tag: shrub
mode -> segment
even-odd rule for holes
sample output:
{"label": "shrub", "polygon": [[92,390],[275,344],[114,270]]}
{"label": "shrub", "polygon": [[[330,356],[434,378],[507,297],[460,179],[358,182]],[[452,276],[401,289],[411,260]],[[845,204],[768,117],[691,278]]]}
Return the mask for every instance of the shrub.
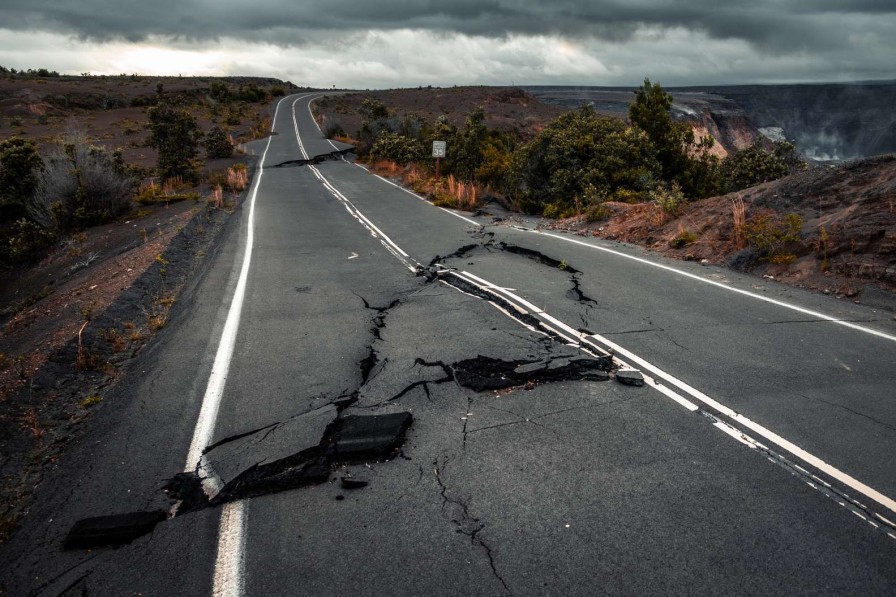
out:
{"label": "shrub", "polygon": [[406,165],[411,162],[422,160],[425,155],[425,149],[420,141],[400,134],[388,132],[383,132],[376,140],[370,150],[369,154],[372,159],[383,160],[390,160],[402,165]]}
{"label": "shrub", "polygon": [[8,247],[6,247],[7,259],[11,262],[19,262],[32,261],[42,257],[45,252],[57,239],[56,234],[51,230],[44,228],[32,221],[24,218],[14,223],[8,239]]}
{"label": "shrub", "polygon": [[677,236],[670,241],[670,247],[675,249],[683,247],[696,241],[696,235],[688,230],[681,230]]}
{"label": "shrub", "polygon": [[50,151],[45,160],[45,166],[36,189],[33,201],[29,205],[29,212],[33,220],[45,228],[65,230],[72,227],[84,227],[109,221],[129,209],[134,182],[128,174],[119,153],[110,154],[103,148],[89,145],[86,135],[81,132],[74,131],[67,134],[59,145]]}
{"label": "shrub", "polygon": [[41,159],[33,142],[29,140],[14,137],[0,142],[0,221],[9,221],[23,217],[26,212],[27,204],[37,185],[37,176],[42,165]]}
{"label": "shrub", "polygon": [[673,181],[671,185],[659,184],[649,192],[649,196],[653,202],[659,206],[665,213],[673,217],[679,215],[686,200],[678,183]]}
{"label": "shrub", "polygon": [[322,124],[321,128],[325,137],[332,138],[338,135],[345,135],[345,132],[339,119],[331,114],[327,113],[321,116]]}
{"label": "shrub", "polygon": [[482,152],[481,162],[475,173],[476,179],[488,186],[494,189],[501,191],[505,190],[510,181],[512,158],[511,153],[490,143]]}
{"label": "shrub", "polygon": [[790,213],[783,216],[779,214],[762,213],[750,217],[744,225],[743,232],[746,242],[758,252],[760,259],[774,263],[787,263],[793,259],[794,255],[785,251],[788,245],[800,241],[800,234],[803,223],[802,219],[798,214]]}
{"label": "shrub", "polygon": [[643,133],[627,126],[621,120],[597,115],[591,107],[586,106],[579,110],[566,113],[549,123],[537,137],[514,153],[512,165],[512,175],[520,207],[527,211],[536,212],[543,211],[545,204],[558,203],[570,205],[577,201],[591,202],[586,197],[586,190],[591,189],[606,197],[621,189],[644,190],[645,181],[651,180],[659,167],[647,138]]}
{"label": "shrub", "polygon": [[612,210],[603,203],[598,203],[588,207],[585,211],[584,215],[587,222],[598,222],[610,218],[612,215]]}
{"label": "shrub", "polygon": [[161,102],[156,106],[148,110],[149,122],[147,126],[150,134],[146,144],[158,150],[157,174],[164,179],[179,176],[194,182],[198,180],[198,143],[202,137],[202,133],[195,118],[183,109],[176,109],[166,102]]}
{"label": "shrub", "polygon": [[752,186],[781,178],[791,173],[805,168],[806,164],[799,156],[794,145],[786,141],[775,142],[772,150],[766,150],[760,142],[729,156],[723,161],[721,168],[725,187],[730,192],[739,190]]}
{"label": "shrub", "polygon": [[213,126],[207,134],[204,141],[205,145],[207,158],[211,159],[232,157],[233,151],[233,144],[227,131],[219,126]]}

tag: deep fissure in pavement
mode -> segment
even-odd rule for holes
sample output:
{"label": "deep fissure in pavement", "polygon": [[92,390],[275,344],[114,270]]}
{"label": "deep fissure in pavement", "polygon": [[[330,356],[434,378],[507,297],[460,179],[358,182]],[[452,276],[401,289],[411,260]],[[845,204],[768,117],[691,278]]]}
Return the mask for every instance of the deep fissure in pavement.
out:
{"label": "deep fissure in pavement", "polygon": [[544,360],[504,360],[481,355],[460,361],[452,365],[455,380],[459,385],[477,392],[492,391],[517,386],[523,386],[529,383],[541,383],[561,381],[607,381],[609,377],[609,368],[605,360],[588,357],[550,357]]}
{"label": "deep fissure in pavement", "polygon": [[[361,391],[389,360],[380,358],[376,346],[382,339],[388,313],[402,304],[400,297],[381,307],[375,307],[359,295],[364,308],[376,312],[371,319],[371,342],[366,348],[366,354],[358,363],[360,378],[358,389],[344,392],[329,403],[336,407],[336,416],[327,426],[318,444],[270,462],[259,461],[240,472],[211,497],[205,492],[201,470],[176,474],[162,487],[177,504],[176,516],[238,500],[325,483],[337,465],[393,459],[398,453],[413,419],[409,412],[371,415],[344,415],[343,411],[357,403]],[[475,393],[556,381],[605,381],[612,366],[611,359],[577,356],[550,356],[541,360],[507,360],[481,355],[450,364],[415,358],[414,367],[440,367],[443,376],[434,379],[414,381],[377,406],[400,399],[420,386],[431,400],[430,385],[453,382]],[[124,544],[152,531],[155,525],[168,518],[162,510],[83,519],[73,526],[65,542],[65,549],[84,548]],[[445,284],[499,306],[527,326],[548,335],[543,343],[548,352],[553,341],[566,345],[565,340],[547,328],[534,316],[520,312],[507,301],[455,275]],[[595,302],[583,294],[579,286],[578,271],[559,261],[532,250],[500,243],[499,248],[565,271],[572,276],[573,286],[568,295],[579,302]],[[231,443],[263,432],[260,443],[285,422],[277,422],[219,440],[205,449],[202,456],[207,457]],[[446,278],[447,270],[436,270],[435,266],[446,259],[463,258],[482,245],[467,244],[445,257],[438,256],[431,261],[426,283]],[[482,529],[453,520],[472,542],[485,550],[494,574],[508,588],[495,569],[491,548],[477,536]],[[357,489],[366,486],[367,482],[343,478],[343,489]]]}
{"label": "deep fissure in pavement", "polygon": [[325,161],[332,161],[341,159],[345,155],[354,151],[354,147],[341,150],[337,150],[327,153],[317,155],[307,159],[288,160],[269,167],[274,168],[297,167],[308,165],[315,165]]}

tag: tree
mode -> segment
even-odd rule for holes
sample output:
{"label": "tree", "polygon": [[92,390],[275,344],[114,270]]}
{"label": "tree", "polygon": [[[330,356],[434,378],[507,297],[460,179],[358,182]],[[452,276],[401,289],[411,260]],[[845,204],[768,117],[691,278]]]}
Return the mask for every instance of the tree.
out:
{"label": "tree", "polygon": [[42,161],[33,142],[15,137],[0,142],[0,221],[6,222],[23,217],[26,212],[26,206],[37,185],[37,174],[42,166]]}
{"label": "tree", "polygon": [[564,208],[581,207],[607,199],[629,199],[649,190],[650,183],[660,169],[648,138],[642,131],[627,126],[619,119],[598,116],[590,106],[584,106],[579,110],[567,112],[549,123],[534,139],[514,152],[512,174],[520,207],[528,211],[541,211],[549,204],[557,204]]}
{"label": "tree", "polygon": [[228,158],[232,156],[233,152],[233,144],[227,131],[219,126],[213,126],[206,136],[204,141],[206,150],[206,154],[209,159],[224,158]]}
{"label": "tree", "polygon": [[629,108],[629,118],[632,124],[646,134],[654,148],[661,170],[661,176],[667,183],[676,182],[680,184],[685,193],[695,198],[708,196],[716,192],[718,187],[717,160],[708,153],[714,142],[710,136],[696,141],[693,129],[687,123],[674,121],[670,112],[674,98],[658,84],[652,84],[649,79],[645,79],[643,85],[635,91],[635,100]]}
{"label": "tree", "polygon": [[173,108],[169,103],[163,101],[148,110],[149,121],[148,126],[150,133],[147,143],[158,151],[157,172],[160,177],[165,179],[179,176],[189,181],[198,181],[198,144],[202,137],[202,132],[195,118],[187,110]]}
{"label": "tree", "polygon": [[359,143],[356,149],[360,155],[364,155],[370,151],[373,145],[382,132],[387,131],[394,132],[387,121],[390,115],[387,107],[380,101],[369,98],[365,98],[361,103],[360,112],[363,118],[362,124],[358,134]]}
{"label": "tree", "polygon": [[484,122],[484,112],[481,107],[477,107],[469,113],[465,120],[465,127],[462,133],[457,136],[454,161],[454,170],[461,179],[469,181],[473,179],[476,169],[482,164],[482,154],[486,144],[488,132]]}

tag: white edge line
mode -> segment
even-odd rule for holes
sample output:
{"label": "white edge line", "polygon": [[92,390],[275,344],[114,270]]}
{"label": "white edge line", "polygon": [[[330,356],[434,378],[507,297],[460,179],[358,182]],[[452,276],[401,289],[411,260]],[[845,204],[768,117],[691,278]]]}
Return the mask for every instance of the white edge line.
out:
{"label": "white edge line", "polygon": [[[219,343],[184,467],[187,472],[198,469],[202,464],[203,450],[211,441],[236,341],[246,289],[254,239],[254,215],[256,199],[264,172],[264,163],[274,135],[270,135],[261,158],[250,196],[246,243],[240,273]],[[223,507],[219,527],[213,581],[213,596],[218,597],[240,597],[244,590],[245,527],[247,514],[247,505],[241,500]],[[275,122],[284,98],[277,103],[271,133]],[[212,474],[211,484],[219,482]]]}
{"label": "white edge line", "polygon": [[[420,200],[449,214],[465,221],[477,227],[483,227],[482,224],[468,218],[459,214],[454,211],[441,207],[435,206],[425,198],[414,192],[401,186],[396,183],[385,178],[377,174],[373,174],[373,176]],[[364,169],[370,172],[365,167]]]}
{"label": "white edge line", "polygon": [[527,231],[605,252],[683,276],[720,288],[814,317],[845,327],[896,342],[896,336],[870,328],[841,320],[825,314],[748,291],[730,286],[669,266],[631,255],[605,247],[588,243],[556,234],[537,230],[527,229]]}
{"label": "white edge line", "polygon": [[[249,203],[249,213],[247,223],[247,238],[240,273],[216,353],[187,457],[185,467],[186,472],[194,470],[199,465],[203,450],[209,444],[213,434],[218,411],[226,382],[235,345],[245,295],[254,239],[254,214],[257,195],[264,172],[264,162],[273,137],[269,135],[267,144],[259,163],[258,173],[254,181]],[[282,99],[277,105],[274,117],[276,121]]]}
{"label": "white edge line", "polygon": [[[377,174],[371,173],[369,169],[355,163],[352,164],[364,170],[383,181],[397,188],[402,191],[411,195],[422,201],[432,205],[430,201],[416,193],[397,184]],[[330,139],[323,135],[319,125],[314,118],[311,109],[311,104],[321,96],[318,96],[309,101],[307,105],[309,114],[323,137],[337,152],[339,149]],[[437,207],[437,208],[470,224],[479,227],[483,227],[482,224],[443,207]],[[298,98],[293,104],[293,108],[295,103],[304,98]],[[297,123],[296,125],[296,132],[298,137]],[[309,159],[306,153],[305,159]]]}
{"label": "white edge line", "polygon": [[219,529],[218,547],[215,562],[215,570],[212,593],[213,597],[240,597],[244,594],[245,582],[244,573],[246,536],[245,532],[248,514],[246,504],[242,499],[226,504],[222,507]]}

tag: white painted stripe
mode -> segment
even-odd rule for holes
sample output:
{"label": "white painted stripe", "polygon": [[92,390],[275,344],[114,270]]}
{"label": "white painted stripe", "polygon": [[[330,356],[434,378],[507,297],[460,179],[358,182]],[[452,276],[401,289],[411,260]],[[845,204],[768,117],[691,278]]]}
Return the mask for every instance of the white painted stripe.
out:
{"label": "white painted stripe", "polygon": [[[185,464],[185,471],[198,470],[202,465],[202,452],[211,441],[236,341],[248,278],[254,241],[254,214],[257,197],[263,175],[266,156],[273,136],[269,136],[250,195],[246,243],[240,273],[222,333]],[[248,506],[241,501],[222,507],[213,581],[213,594],[217,597],[242,597],[244,586],[245,526]],[[220,482],[216,475],[209,474],[208,484],[212,491]],[[274,127],[283,98],[277,103],[271,133]]]}
{"label": "white painted stripe", "polygon": [[645,383],[656,390],[670,398],[685,408],[693,412],[699,410],[698,406],[667,387],[657,382],[651,377],[644,375]]}
{"label": "white painted stripe", "polygon": [[[399,246],[358,209],[353,203],[331,184],[327,178],[316,167],[309,165],[308,167],[321,182],[325,188],[331,192],[346,208],[348,212],[362,223],[371,233],[374,237],[380,240],[384,247],[406,265],[410,271],[416,272],[420,264],[414,260]],[[298,127],[295,106],[306,95],[295,100],[292,104],[292,116],[297,143],[305,159],[309,159],[302,142]]]}
{"label": "white painted stripe", "polygon": [[[210,444],[234,349],[244,300],[254,241],[254,215],[256,199],[264,172],[264,162],[273,137],[268,137],[266,148],[262,155],[249,199],[249,211],[247,223],[247,236],[240,273],[222,333],[203,399],[199,415],[187,456],[185,470],[192,471],[199,465],[203,450]],[[282,100],[277,105],[274,117],[275,123],[280,107]]]}
{"label": "white painted stripe", "polygon": [[595,334],[590,336],[603,345],[654,374],[658,377],[682,390],[687,394],[717,411],[721,414],[740,424],[838,481],[896,513],[896,501],[872,488],[848,474],[831,465],[763,426],[740,414],[659,368],[600,335]]}
{"label": "white painted stripe", "polygon": [[680,275],[707,284],[807,315],[845,327],[892,341],[896,341],[896,335],[894,335],[846,321],[812,310],[745,290],[732,287],[719,282],[666,265],[601,246],[588,243],[561,235],[530,229],[523,229],[525,231],[546,236],[608,253]]}
{"label": "white painted stripe", "polygon": [[247,513],[247,504],[243,501],[237,501],[226,504],[222,507],[219,528],[219,533],[212,592],[214,597],[242,597],[245,587],[245,580],[244,575]]}

